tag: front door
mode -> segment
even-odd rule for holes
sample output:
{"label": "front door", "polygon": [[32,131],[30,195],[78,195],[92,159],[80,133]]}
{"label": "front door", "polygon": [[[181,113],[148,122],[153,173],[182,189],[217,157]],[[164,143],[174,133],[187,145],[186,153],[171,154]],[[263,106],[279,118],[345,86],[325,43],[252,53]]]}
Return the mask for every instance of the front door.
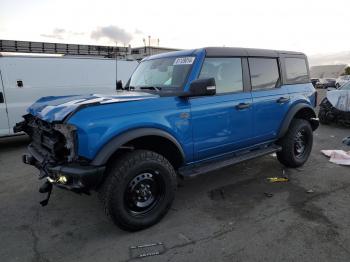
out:
{"label": "front door", "polygon": [[199,78],[207,78],[214,77],[216,82],[217,94],[213,96],[199,97],[190,98],[193,131],[194,151],[194,159],[198,161],[221,155],[249,145],[249,141],[252,135],[252,103],[251,92],[243,92],[243,83],[241,58],[214,58],[206,57]]}
{"label": "front door", "polygon": [[1,70],[0,72],[0,136],[8,135],[9,133],[9,123],[8,118],[7,109],[5,101],[5,96],[3,83],[2,79]]}

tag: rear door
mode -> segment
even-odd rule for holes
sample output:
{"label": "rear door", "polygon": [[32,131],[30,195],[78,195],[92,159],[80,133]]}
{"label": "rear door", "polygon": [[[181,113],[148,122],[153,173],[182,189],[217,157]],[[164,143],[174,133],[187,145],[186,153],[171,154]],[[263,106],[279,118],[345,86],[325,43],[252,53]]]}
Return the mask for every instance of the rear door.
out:
{"label": "rear door", "polygon": [[5,99],[5,95],[3,83],[2,79],[1,68],[0,71],[0,136],[8,135],[9,133],[9,124],[7,110]]}
{"label": "rear door", "polygon": [[290,96],[288,92],[288,87],[285,85],[281,85],[281,77],[279,61],[277,58],[271,58],[253,57],[248,59],[250,71],[252,90],[253,108],[254,114],[253,118],[254,128],[254,137],[255,143],[265,142],[265,141],[276,138],[280,126],[289,107],[290,101]]}

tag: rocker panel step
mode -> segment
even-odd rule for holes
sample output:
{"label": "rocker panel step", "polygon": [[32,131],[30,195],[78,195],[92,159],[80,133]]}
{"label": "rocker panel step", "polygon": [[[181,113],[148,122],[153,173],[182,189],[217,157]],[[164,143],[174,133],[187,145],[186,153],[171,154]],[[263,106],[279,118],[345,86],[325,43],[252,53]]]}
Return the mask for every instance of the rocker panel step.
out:
{"label": "rocker panel step", "polygon": [[217,159],[204,162],[200,164],[195,164],[180,168],[178,172],[181,175],[185,177],[192,177],[201,174],[210,172],[219,169],[236,164],[241,162],[259,157],[265,155],[277,152],[282,149],[280,146],[275,145],[267,147],[260,149],[252,150],[247,153],[243,153],[235,156],[227,157],[221,159]]}

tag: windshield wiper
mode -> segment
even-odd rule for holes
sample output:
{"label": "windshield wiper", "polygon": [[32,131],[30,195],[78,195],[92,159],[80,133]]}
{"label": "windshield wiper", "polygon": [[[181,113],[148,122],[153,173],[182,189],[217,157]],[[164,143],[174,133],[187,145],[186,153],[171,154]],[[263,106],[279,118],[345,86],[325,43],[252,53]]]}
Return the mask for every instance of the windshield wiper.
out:
{"label": "windshield wiper", "polygon": [[141,87],[137,87],[142,90],[145,89],[159,91],[157,92],[161,91],[161,88],[160,87],[152,86],[139,86]]}
{"label": "windshield wiper", "polygon": [[135,89],[135,87],[133,86],[129,86],[125,88],[125,90],[132,91],[136,90]]}

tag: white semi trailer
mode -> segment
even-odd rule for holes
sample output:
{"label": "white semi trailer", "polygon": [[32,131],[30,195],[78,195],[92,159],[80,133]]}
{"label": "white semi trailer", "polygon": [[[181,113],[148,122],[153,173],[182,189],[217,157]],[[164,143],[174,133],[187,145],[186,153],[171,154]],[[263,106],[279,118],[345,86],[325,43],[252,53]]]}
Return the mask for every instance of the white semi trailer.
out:
{"label": "white semi trailer", "polygon": [[75,95],[73,94],[111,94],[116,92],[116,76],[125,83],[127,81],[138,64],[138,61],[128,61],[118,60],[116,67],[116,60],[108,58],[97,58],[65,57],[49,56],[51,57],[33,56],[0,56],[0,137],[13,135],[13,127],[16,123],[21,121],[21,116],[26,113],[26,108],[41,97],[46,96]]}

